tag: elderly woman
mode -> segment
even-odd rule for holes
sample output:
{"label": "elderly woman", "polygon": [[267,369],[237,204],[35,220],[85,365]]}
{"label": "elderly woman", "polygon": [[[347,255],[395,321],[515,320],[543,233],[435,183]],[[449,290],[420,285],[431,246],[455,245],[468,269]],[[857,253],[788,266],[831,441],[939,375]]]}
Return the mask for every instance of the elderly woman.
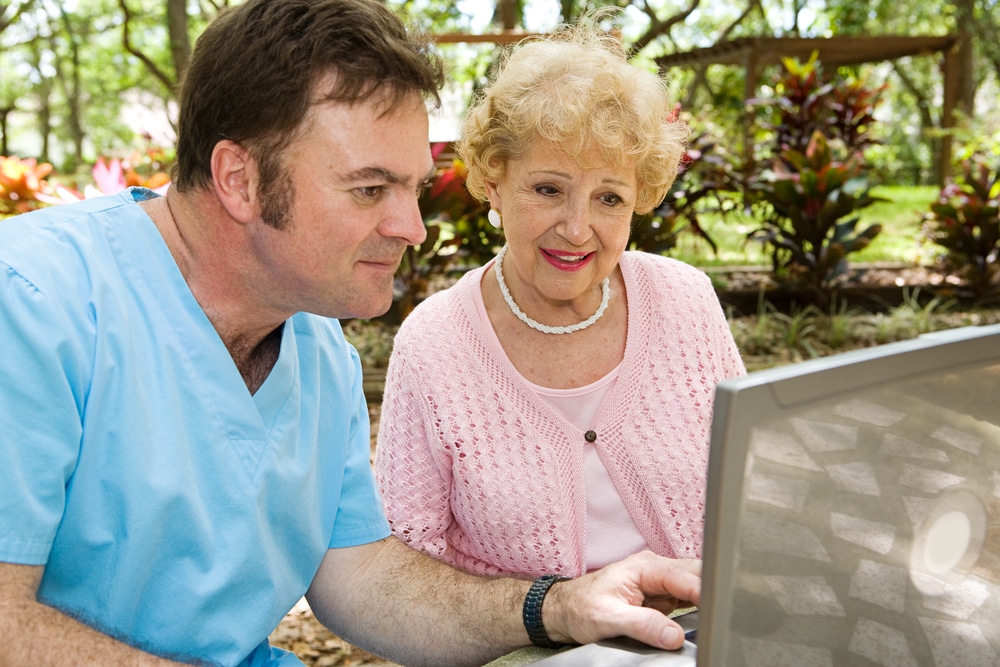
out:
{"label": "elderly woman", "polygon": [[413,547],[473,573],[536,576],[548,573],[576,576],[645,549],[676,558],[700,558],[711,411],[715,384],[746,372],[713,288],[705,274],[676,260],[626,250],[633,213],[648,213],[663,199],[676,176],[688,129],[676,120],[665,85],[657,75],[629,64],[617,39],[586,25],[518,46],[467,117],[459,152],[468,166],[468,189],[490,204],[489,220],[503,231],[507,243],[492,262],[463,276],[456,285],[427,299],[402,323],[389,365],[376,456],[376,474],[394,533]]}

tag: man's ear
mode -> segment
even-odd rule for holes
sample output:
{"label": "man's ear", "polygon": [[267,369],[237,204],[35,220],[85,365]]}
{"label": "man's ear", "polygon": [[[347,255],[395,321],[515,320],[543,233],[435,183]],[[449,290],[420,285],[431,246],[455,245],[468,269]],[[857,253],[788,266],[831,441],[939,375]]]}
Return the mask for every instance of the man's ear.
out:
{"label": "man's ear", "polygon": [[218,141],[213,150],[211,160],[212,176],[214,188],[219,201],[233,219],[245,224],[251,222],[259,216],[257,196],[258,173],[256,163],[248,151],[240,145],[228,139]]}

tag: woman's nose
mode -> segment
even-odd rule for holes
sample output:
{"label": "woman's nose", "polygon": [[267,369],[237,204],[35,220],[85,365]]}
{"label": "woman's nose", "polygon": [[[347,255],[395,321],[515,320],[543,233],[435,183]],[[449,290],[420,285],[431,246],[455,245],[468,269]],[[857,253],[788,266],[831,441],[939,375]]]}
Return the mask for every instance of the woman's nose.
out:
{"label": "woman's nose", "polygon": [[582,245],[592,236],[591,219],[591,213],[587,205],[575,204],[567,208],[564,220],[561,224],[561,233],[566,240],[575,245]]}

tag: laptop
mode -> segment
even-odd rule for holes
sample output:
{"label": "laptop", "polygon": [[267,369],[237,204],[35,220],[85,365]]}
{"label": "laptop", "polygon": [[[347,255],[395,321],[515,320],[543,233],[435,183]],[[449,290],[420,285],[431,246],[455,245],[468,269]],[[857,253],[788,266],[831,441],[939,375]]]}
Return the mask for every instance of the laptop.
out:
{"label": "laptop", "polygon": [[836,665],[899,667],[1000,666],[1000,324],[935,332],[910,340],[757,372],[719,384],[716,392],[708,475],[702,597],[697,616],[697,636],[677,652],[659,651],[630,640],[614,639],[569,650],[535,663],[541,667],[628,667],[634,665],[671,667],[832,667]]}

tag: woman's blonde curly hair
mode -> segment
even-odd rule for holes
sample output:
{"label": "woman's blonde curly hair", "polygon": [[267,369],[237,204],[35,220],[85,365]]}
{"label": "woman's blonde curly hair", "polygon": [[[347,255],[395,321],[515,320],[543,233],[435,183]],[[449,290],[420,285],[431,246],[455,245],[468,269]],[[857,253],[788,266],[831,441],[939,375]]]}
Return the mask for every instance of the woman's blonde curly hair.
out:
{"label": "woman's blonde curly hair", "polygon": [[662,201],[676,177],[690,129],[678,119],[663,78],[629,63],[619,38],[599,28],[599,23],[615,11],[594,13],[584,17],[576,26],[567,26],[548,37],[524,40],[508,53],[497,74],[468,111],[457,152],[468,168],[467,187],[472,194],[484,202],[487,198],[486,182],[496,183],[504,173],[508,160],[521,158],[534,140],[542,139],[557,143],[568,155],[579,162],[595,145],[606,163],[617,166],[635,164],[638,187],[636,214],[648,213]]}

